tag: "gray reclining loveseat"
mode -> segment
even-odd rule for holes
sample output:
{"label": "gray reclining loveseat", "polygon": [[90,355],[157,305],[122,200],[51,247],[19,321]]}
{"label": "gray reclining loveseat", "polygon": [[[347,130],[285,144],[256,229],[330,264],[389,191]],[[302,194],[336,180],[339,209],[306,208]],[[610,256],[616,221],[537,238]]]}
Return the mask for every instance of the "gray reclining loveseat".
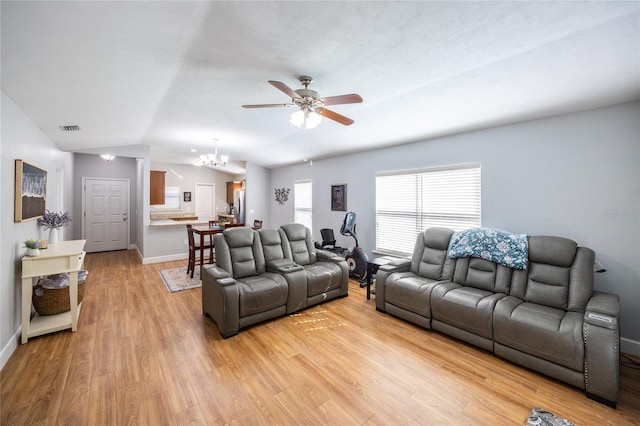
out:
{"label": "gray reclining loveseat", "polygon": [[313,249],[310,232],[301,224],[287,225],[293,240],[289,241],[283,229],[262,229],[258,231],[244,227],[230,228],[214,236],[216,264],[202,266],[202,313],[211,317],[217,325],[223,338],[234,336],[240,329],[302,309],[334,298],[348,296],[348,268],[345,260],[329,252]]}
{"label": "gray reclining loveseat", "polygon": [[618,391],[619,337],[619,300],[617,295],[593,291],[593,266],[595,254],[591,249],[580,247],[570,239],[548,236],[532,236],[528,238],[528,260],[522,270],[474,256],[452,258],[448,254],[454,231],[442,228],[430,228],[418,235],[412,259],[402,259],[380,267],[376,281],[376,310],[397,316],[426,328],[431,328],[492,352],[501,357],[585,390],[589,397],[615,408]]}

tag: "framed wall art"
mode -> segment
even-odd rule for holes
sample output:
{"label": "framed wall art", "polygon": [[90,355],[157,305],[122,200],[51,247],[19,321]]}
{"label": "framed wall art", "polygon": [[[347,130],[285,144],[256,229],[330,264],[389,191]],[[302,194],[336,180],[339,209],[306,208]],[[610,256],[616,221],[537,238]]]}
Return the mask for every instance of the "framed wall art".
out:
{"label": "framed wall art", "polygon": [[183,201],[186,202],[191,202],[191,192],[184,192],[183,195]]}
{"label": "framed wall art", "polygon": [[20,159],[15,159],[15,213],[14,222],[20,222],[39,218],[44,214],[46,206],[46,197],[47,171],[30,164]]}
{"label": "framed wall art", "polygon": [[331,185],[331,211],[346,211],[346,201],[347,193],[346,195],[347,184],[340,184],[336,185]]}

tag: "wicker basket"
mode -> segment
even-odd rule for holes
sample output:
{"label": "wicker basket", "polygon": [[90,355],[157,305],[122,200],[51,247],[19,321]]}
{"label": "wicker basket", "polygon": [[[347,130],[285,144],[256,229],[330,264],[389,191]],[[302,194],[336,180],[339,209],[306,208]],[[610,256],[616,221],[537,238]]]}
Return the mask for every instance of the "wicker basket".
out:
{"label": "wicker basket", "polygon": [[[69,287],[54,289],[43,288],[39,283],[33,289],[32,303],[37,313],[42,316],[53,315],[69,311],[70,307]],[[85,281],[80,281],[78,284],[78,304],[81,303],[84,295],[85,287]]]}

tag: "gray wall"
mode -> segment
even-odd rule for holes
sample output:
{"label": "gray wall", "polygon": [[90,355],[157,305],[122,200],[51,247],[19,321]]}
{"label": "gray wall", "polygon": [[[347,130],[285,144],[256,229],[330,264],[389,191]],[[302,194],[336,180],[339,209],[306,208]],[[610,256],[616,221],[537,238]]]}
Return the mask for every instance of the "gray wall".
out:
{"label": "gray wall", "polygon": [[[71,183],[74,179],[72,154],[63,152],[35,125],[13,101],[2,92],[1,97],[1,155],[0,170],[2,177],[0,205],[0,241],[2,254],[0,264],[0,365],[4,365],[17,345],[16,335],[21,325],[21,259],[25,254],[23,243],[26,239],[33,238],[45,239],[48,235],[36,225],[36,220],[14,223],[15,159],[21,159],[47,171],[46,207],[53,211],[71,211],[74,196]],[[72,226],[64,228],[63,239],[72,239]]]}
{"label": "gray wall", "polygon": [[271,227],[270,223],[271,221],[270,216],[271,212],[269,200],[271,195],[268,195],[274,191],[270,189],[270,182],[271,170],[247,162],[246,189],[247,219],[247,224],[252,225],[255,219],[262,220],[265,228]]}
{"label": "gray wall", "polygon": [[[273,170],[270,191],[277,187],[292,187],[296,180],[311,179],[313,183],[313,235],[320,240],[319,229],[332,226],[338,236],[339,246],[352,246],[354,241],[341,236],[338,231],[345,213],[330,211],[330,184],[347,183],[347,210],[357,212],[357,228],[360,245],[370,253],[375,244],[375,176],[377,172],[477,162],[482,165],[482,225],[522,233],[564,236],[595,250],[598,258],[607,268],[607,272],[596,275],[596,289],[619,294],[622,305],[621,332],[627,351],[640,352],[640,103],[629,103],[605,108],[466,133],[390,148],[316,161]],[[271,198],[271,226],[278,226],[293,221],[293,199],[282,207]]]}
{"label": "gray wall", "polygon": [[88,154],[74,154],[74,162],[75,178],[73,184],[74,192],[75,196],[73,201],[74,205],[73,210],[74,217],[79,218],[73,222],[73,231],[74,238],[82,238],[82,192],[83,194],[82,181],[83,178],[108,178],[129,179],[129,201],[130,207],[129,230],[129,244],[135,244],[134,242],[139,222],[139,218],[136,214],[137,206],[137,200],[142,196],[138,193],[137,170],[136,159],[118,156],[111,161],[106,161],[98,155]]}

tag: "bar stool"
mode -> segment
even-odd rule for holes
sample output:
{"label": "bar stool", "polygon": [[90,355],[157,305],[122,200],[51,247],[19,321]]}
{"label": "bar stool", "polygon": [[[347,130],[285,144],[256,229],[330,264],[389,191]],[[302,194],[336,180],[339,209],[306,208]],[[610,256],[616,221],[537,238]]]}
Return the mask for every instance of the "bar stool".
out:
{"label": "bar stool", "polygon": [[[195,271],[196,260],[199,260],[200,252],[200,245],[199,241],[195,241],[192,225],[188,224],[186,225],[187,229],[189,246],[189,255],[187,273],[188,275],[190,272],[190,276],[192,279]],[[203,251],[209,249],[209,263],[213,263],[214,257],[214,248],[213,241],[210,235],[210,241],[203,246]]]}

